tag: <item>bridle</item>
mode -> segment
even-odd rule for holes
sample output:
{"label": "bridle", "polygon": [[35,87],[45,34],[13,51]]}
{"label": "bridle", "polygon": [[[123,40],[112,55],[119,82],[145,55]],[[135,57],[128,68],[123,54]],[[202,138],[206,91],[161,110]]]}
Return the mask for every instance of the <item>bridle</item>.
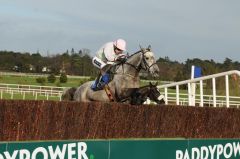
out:
{"label": "bridle", "polygon": [[121,64],[126,64],[132,66],[130,67],[136,68],[134,69],[138,71],[138,72],[142,69],[146,71],[150,72],[150,68],[154,66],[154,65],[158,65],[157,64],[156,62],[152,64],[149,66],[144,56],[144,54],[150,51],[149,49],[144,50],[142,49],[138,51],[131,55],[130,57],[139,53],[142,53],[142,58],[144,66],[142,68],[141,62],[140,64],[136,66],[126,61],[127,62]]}
{"label": "bridle", "polygon": [[157,101],[159,96],[161,95],[159,91],[159,90],[152,91],[152,89],[158,89],[156,88],[151,88],[156,86],[150,86],[150,90],[148,96],[150,97],[154,97],[150,100],[154,100]]}

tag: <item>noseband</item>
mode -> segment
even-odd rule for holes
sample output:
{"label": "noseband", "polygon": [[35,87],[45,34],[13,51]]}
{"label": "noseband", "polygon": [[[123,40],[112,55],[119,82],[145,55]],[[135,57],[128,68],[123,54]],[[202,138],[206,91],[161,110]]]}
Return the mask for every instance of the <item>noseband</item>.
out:
{"label": "noseband", "polygon": [[[149,72],[150,72],[150,68],[158,63],[156,63],[156,62],[152,64],[149,66],[145,58],[144,59],[144,54],[149,51],[142,52],[143,54],[143,61],[145,68],[142,69]],[[141,66],[141,65],[140,64],[140,66]]]}

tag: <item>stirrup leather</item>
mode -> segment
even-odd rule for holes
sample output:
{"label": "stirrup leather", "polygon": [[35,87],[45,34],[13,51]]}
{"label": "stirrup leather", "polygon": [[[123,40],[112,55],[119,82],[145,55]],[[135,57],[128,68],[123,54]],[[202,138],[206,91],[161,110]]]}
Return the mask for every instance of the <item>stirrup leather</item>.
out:
{"label": "stirrup leather", "polygon": [[109,86],[108,85],[107,83],[104,87],[104,89],[110,101],[111,102],[112,102],[116,101],[115,97],[114,97],[112,92],[111,91]]}

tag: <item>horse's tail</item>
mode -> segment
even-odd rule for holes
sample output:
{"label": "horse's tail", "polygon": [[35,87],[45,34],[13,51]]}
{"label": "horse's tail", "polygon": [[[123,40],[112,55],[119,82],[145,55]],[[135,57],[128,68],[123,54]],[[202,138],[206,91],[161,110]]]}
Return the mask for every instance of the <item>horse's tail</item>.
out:
{"label": "horse's tail", "polygon": [[78,88],[72,87],[70,88],[69,88],[65,90],[64,91],[61,97],[62,100],[67,101],[73,101],[74,99],[74,95],[77,89]]}

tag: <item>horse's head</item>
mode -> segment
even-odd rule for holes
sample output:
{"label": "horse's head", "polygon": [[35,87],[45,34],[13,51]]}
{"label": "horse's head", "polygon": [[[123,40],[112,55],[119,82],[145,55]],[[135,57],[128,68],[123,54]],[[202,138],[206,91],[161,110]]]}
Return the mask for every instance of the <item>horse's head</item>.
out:
{"label": "horse's head", "polygon": [[159,69],[156,63],[155,56],[154,58],[154,54],[151,50],[150,46],[147,48],[142,48],[137,52],[129,56],[125,62],[123,63],[125,67],[124,68],[120,67],[118,67],[116,72],[123,72],[127,74],[130,74],[135,76],[137,75],[138,77],[138,72],[139,74],[140,70],[144,70],[148,72],[155,77],[158,77],[159,73]]}
{"label": "horse's head", "polygon": [[149,88],[149,93],[148,95],[149,99],[157,103],[157,104],[161,104],[165,103],[164,99],[163,99],[161,94],[160,93],[160,92],[157,87],[158,83],[157,81],[155,84],[152,84],[150,81],[149,86],[150,90]]}
{"label": "horse's head", "polygon": [[156,58],[155,60],[154,54],[151,50],[151,46],[149,44],[148,48],[144,49],[146,48],[142,48],[140,45],[141,52],[143,56],[141,64],[142,69],[146,70],[147,71],[153,75],[154,77],[158,77],[159,75],[159,69],[156,63]]}

